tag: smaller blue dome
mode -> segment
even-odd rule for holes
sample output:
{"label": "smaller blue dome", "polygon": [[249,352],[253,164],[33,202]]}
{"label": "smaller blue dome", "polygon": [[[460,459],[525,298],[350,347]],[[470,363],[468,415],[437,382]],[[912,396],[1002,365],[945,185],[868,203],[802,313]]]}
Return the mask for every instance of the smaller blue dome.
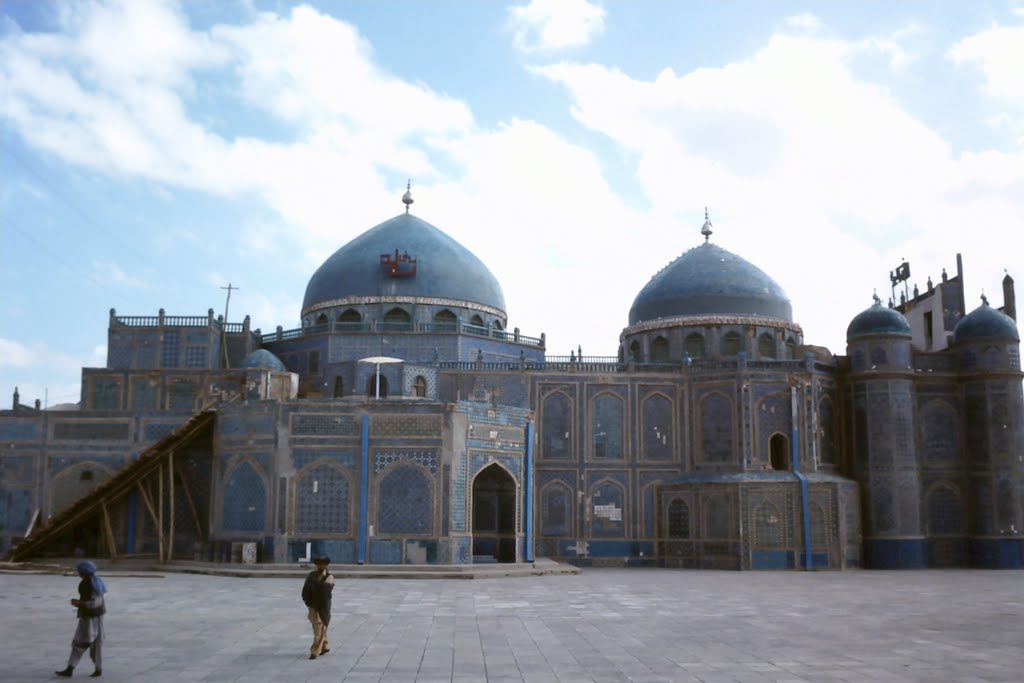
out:
{"label": "smaller blue dome", "polygon": [[286,369],[283,363],[273,354],[265,349],[257,349],[246,356],[240,363],[240,367],[245,368],[268,368],[274,371],[284,372]]}
{"label": "smaller blue dome", "polygon": [[997,338],[1020,341],[1018,330],[1013,319],[1004,313],[991,307],[984,299],[983,304],[960,320],[955,327],[953,333],[954,343],[961,343],[984,338]]}
{"label": "smaller blue dome", "polygon": [[908,337],[912,336],[911,328],[905,317],[896,310],[883,306],[877,300],[874,305],[854,317],[847,329],[847,341],[861,337],[879,335],[891,335]]}

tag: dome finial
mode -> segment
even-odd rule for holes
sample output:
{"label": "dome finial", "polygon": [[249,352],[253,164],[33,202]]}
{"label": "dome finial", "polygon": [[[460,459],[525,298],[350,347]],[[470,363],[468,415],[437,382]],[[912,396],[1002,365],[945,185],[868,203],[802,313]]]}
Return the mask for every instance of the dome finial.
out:
{"label": "dome finial", "polygon": [[701,230],[701,234],[704,235],[706,244],[709,240],[709,238],[713,232],[713,227],[708,215],[708,210],[705,205],[705,221]]}
{"label": "dome finial", "polygon": [[872,297],[875,305],[879,305],[881,304],[881,300],[879,296],[877,294],[877,290],[875,289]]}
{"label": "dome finial", "polygon": [[987,297],[984,292],[984,290],[982,290],[981,297],[982,305],[985,306],[989,306]]}
{"label": "dome finial", "polygon": [[411,180],[407,178],[407,189],[402,197],[402,201],[405,205],[406,209],[406,212],[408,215],[410,207],[414,202],[413,198],[411,194]]}

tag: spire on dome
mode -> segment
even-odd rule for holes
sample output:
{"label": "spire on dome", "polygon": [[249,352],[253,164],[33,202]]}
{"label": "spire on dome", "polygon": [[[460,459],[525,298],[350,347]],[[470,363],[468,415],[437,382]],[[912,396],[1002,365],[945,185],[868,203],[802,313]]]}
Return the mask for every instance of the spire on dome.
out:
{"label": "spire on dome", "polygon": [[402,201],[405,205],[407,215],[409,212],[410,206],[415,202],[411,194],[411,180],[407,180],[407,189],[402,197]]}
{"label": "spire on dome", "polygon": [[713,227],[708,215],[707,207],[705,207],[705,221],[703,225],[701,230],[701,234],[704,235],[706,244],[708,242],[710,237],[713,232]]}

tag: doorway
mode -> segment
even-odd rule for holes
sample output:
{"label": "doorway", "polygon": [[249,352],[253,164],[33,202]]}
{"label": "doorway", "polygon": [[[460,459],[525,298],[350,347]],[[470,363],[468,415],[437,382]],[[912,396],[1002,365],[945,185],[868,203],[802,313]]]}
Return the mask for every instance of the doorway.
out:
{"label": "doorway", "polygon": [[499,562],[504,563],[512,563],[516,561],[516,485],[512,476],[498,464],[491,464],[479,473],[474,480],[472,490],[472,509],[473,563]]}

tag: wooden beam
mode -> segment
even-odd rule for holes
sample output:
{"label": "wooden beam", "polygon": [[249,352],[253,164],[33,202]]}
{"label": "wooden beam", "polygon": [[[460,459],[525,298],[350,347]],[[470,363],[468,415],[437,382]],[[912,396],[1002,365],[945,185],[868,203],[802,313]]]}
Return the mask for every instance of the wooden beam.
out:
{"label": "wooden beam", "polygon": [[107,506],[105,501],[101,503],[101,507],[104,525],[104,529],[107,540],[111,561],[116,561],[118,558],[116,547],[116,542],[114,537]]}
{"label": "wooden beam", "polygon": [[175,520],[175,494],[174,471],[174,450],[170,450],[168,454],[168,459],[169,507],[169,534],[167,554],[168,561],[173,560],[174,544]]}
{"label": "wooden beam", "polygon": [[164,497],[163,492],[163,463],[161,462],[158,467],[157,471],[158,483],[158,503],[157,507],[158,519],[158,550],[159,562],[162,563],[165,561],[165,551],[163,527],[163,512],[164,506],[163,501]]}
{"label": "wooden beam", "polygon": [[178,479],[181,484],[186,501],[189,505],[196,528],[197,539],[201,542],[205,542],[205,536],[198,516],[198,512],[193,499],[191,495],[189,487],[184,475],[180,470],[177,471]]}
{"label": "wooden beam", "polygon": [[150,496],[143,485],[141,480],[138,483],[138,489],[142,495],[143,501],[149,513],[155,527],[158,523],[155,509]]}

